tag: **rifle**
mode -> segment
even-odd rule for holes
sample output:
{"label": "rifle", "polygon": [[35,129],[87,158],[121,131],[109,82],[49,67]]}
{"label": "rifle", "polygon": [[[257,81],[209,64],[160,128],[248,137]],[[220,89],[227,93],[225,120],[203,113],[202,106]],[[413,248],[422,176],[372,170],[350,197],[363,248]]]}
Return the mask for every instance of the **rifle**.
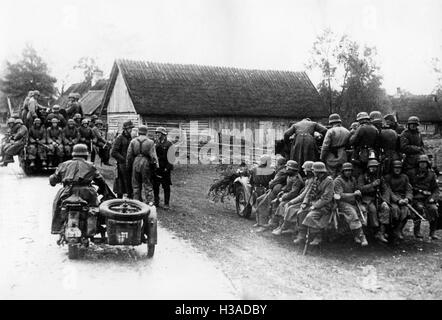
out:
{"label": "rifle", "polygon": [[43,143],[39,141],[34,141],[36,142],[29,142],[28,144],[30,143],[31,144],[35,143],[43,147],[44,148],[46,149],[44,150],[49,150],[49,147],[44,144]]}
{"label": "rifle", "polygon": [[409,204],[405,205],[417,216],[423,221],[427,221],[427,219],[426,219],[421,215]]}
{"label": "rifle", "polygon": [[309,239],[310,229],[308,226],[306,236],[305,243],[303,251],[303,255],[305,255],[307,251],[308,247]]}
{"label": "rifle", "polygon": [[355,200],[357,208],[358,208],[359,215],[361,219],[363,225],[367,225],[367,221],[364,216],[363,211],[358,200]]}

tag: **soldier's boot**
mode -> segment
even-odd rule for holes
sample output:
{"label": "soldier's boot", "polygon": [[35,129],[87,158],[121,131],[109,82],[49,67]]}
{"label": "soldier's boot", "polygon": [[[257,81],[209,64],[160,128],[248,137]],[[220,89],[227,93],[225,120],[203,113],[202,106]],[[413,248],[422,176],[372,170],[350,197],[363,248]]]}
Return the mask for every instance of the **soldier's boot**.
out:
{"label": "soldier's boot", "polygon": [[311,242],[310,243],[311,246],[318,246],[321,242],[322,244],[322,233],[320,232],[315,234],[314,235],[314,240]]}
{"label": "soldier's boot", "polygon": [[45,160],[42,160],[42,166],[44,166],[44,168],[47,164]]}
{"label": "soldier's boot", "polygon": [[301,229],[300,229],[296,239],[293,241],[294,245],[297,245],[302,243],[305,242],[306,238],[306,236],[307,230],[303,228]]}
{"label": "soldier's boot", "polygon": [[286,222],[284,221],[282,221],[277,228],[272,231],[273,236],[274,235],[278,235],[277,236],[281,235],[284,228],[285,228]]}
{"label": "soldier's boot", "polygon": [[35,167],[35,161],[33,160],[31,160],[30,165],[30,167]]}
{"label": "soldier's boot", "polygon": [[421,223],[421,221],[419,220],[415,220],[414,222],[414,226],[413,233],[414,231],[414,236],[419,239],[422,239],[423,237],[420,231]]}
{"label": "soldier's boot", "polygon": [[375,235],[375,238],[380,241],[386,243],[388,243],[388,240],[386,239],[384,234],[386,229],[384,224],[381,224],[378,231]]}
{"label": "soldier's boot", "polygon": [[403,240],[404,238],[402,231],[404,226],[405,226],[406,220],[405,223],[403,221],[399,222],[397,226],[394,228],[393,233],[396,238],[400,240]]}
{"label": "soldier's boot", "polygon": [[430,239],[434,240],[438,240],[441,238],[435,235],[436,227],[436,222],[434,221],[432,222],[430,222],[430,231],[429,235]]}
{"label": "soldier's boot", "polygon": [[[368,242],[364,233],[362,229],[363,228],[360,228],[356,230],[355,229],[356,233],[355,242],[359,244],[361,244],[361,246],[367,246],[368,244]],[[356,238],[360,239],[358,240],[360,241],[356,241]]]}

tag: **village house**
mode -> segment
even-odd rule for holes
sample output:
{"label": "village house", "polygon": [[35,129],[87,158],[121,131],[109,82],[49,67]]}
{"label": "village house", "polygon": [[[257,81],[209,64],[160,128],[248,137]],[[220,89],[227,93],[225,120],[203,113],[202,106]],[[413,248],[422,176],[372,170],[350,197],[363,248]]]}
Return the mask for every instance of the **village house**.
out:
{"label": "village house", "polygon": [[[178,129],[186,132],[190,135],[197,130],[200,134],[199,139],[206,133],[212,140],[220,143],[220,148],[232,148],[236,146],[228,146],[221,136],[215,138],[212,133],[231,132],[235,129],[237,134],[241,136],[241,151],[249,146],[255,150],[263,145],[268,153],[274,152],[275,139],[283,139],[283,133],[292,122],[308,117],[315,121],[327,122],[328,111],[314,86],[305,72],[251,70],[223,67],[169,64],[126,60],[116,60],[113,66],[103,99],[100,112],[107,120],[109,138],[120,132],[124,121],[131,120],[137,125],[142,123],[148,126],[149,134],[152,134],[157,126],[164,126],[169,131]],[[255,133],[262,129],[262,134],[254,134],[250,137],[246,132]],[[168,136],[172,140],[179,138],[174,136]],[[236,144],[231,139],[230,144]]]}

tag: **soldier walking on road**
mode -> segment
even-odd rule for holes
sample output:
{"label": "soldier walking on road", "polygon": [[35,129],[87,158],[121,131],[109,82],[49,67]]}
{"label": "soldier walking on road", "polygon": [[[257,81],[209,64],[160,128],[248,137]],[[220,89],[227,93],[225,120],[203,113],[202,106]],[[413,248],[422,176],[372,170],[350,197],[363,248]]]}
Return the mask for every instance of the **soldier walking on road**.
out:
{"label": "soldier walking on road", "polygon": [[173,169],[173,164],[169,162],[168,155],[169,151],[174,154],[174,148],[170,149],[173,145],[167,138],[167,130],[163,127],[158,127],[155,132],[156,136],[155,147],[159,163],[159,169],[154,173],[153,178],[153,188],[154,194],[155,206],[159,206],[160,201],[159,194],[160,190],[160,186],[162,186],[164,193],[164,209],[169,210],[170,194],[171,191],[170,186],[172,185],[171,178],[171,172]]}
{"label": "soldier walking on road", "polygon": [[131,139],[131,133],[134,126],[130,120],[123,123],[123,132],[119,135],[118,135],[113,144],[110,154],[117,162],[117,169],[116,178],[114,183],[113,190],[117,195],[118,198],[122,198],[125,193],[129,198],[133,198],[133,194],[131,182],[131,171],[129,171],[126,162],[127,152]]}
{"label": "soldier walking on road", "polygon": [[158,159],[156,153],[154,142],[146,136],[148,130],[146,126],[143,125],[138,128],[139,137],[133,138],[129,145],[126,160],[126,164],[132,174],[132,179],[133,195],[134,199],[146,203],[153,202],[152,185],[151,181],[154,170],[159,169]]}

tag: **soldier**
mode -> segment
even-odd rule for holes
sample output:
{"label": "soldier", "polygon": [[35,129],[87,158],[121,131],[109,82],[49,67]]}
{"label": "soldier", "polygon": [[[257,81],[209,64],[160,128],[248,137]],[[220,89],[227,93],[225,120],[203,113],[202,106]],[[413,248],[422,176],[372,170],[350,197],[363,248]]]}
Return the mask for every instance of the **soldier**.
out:
{"label": "soldier", "polygon": [[123,132],[119,135],[117,137],[114,142],[110,153],[113,158],[117,161],[117,171],[116,178],[114,184],[113,191],[116,193],[118,198],[122,198],[126,193],[129,198],[132,198],[133,195],[131,183],[131,173],[128,169],[126,165],[126,160],[128,147],[131,140],[131,133],[134,126],[130,120],[123,123]]}
{"label": "soldier", "polygon": [[31,160],[30,167],[35,167],[35,161],[38,157],[42,162],[42,166],[46,166],[46,158],[47,160],[46,152],[47,146],[45,145],[46,141],[46,128],[42,124],[41,118],[35,118],[33,126],[29,130],[28,144],[27,148],[28,154],[28,159]]}
{"label": "soldier", "polygon": [[28,130],[21,119],[17,119],[14,121],[14,125],[11,129],[11,134],[10,138],[9,143],[5,146],[4,151],[3,161],[1,165],[6,167],[10,163],[14,163],[13,156],[20,154],[23,150],[27,141],[28,137]]}
{"label": "soldier", "polygon": [[27,127],[31,127],[33,124],[34,119],[38,117],[38,114],[40,106],[37,100],[40,94],[41,93],[37,90],[36,90],[32,92],[32,96],[29,100],[28,107],[28,111],[25,123]]}
{"label": "soldier", "polygon": [[[439,189],[436,176],[430,167],[431,163],[427,155],[420,155],[417,161],[417,170],[411,174],[410,181],[413,188],[413,207],[423,216],[429,221],[430,229],[429,237],[434,240],[440,239],[435,235],[436,227],[436,222],[438,218],[438,212],[437,203],[439,199]],[[422,238],[420,231],[421,220],[416,215],[412,215],[414,222],[414,234],[416,238]]]}
{"label": "soldier", "polygon": [[151,177],[153,170],[159,168],[158,160],[155,149],[154,142],[146,136],[148,130],[146,126],[143,125],[138,128],[139,137],[133,138],[129,145],[126,160],[126,165],[132,174],[132,181],[133,195],[134,199],[148,203],[153,201]]}
{"label": "soldier", "polygon": [[53,122],[51,122],[53,118],[55,118],[59,120],[59,127],[64,128],[66,125],[66,120],[64,116],[60,113],[60,106],[58,105],[54,105],[52,108],[52,112],[47,116],[46,122],[49,126]]}
{"label": "soldier", "polygon": [[383,196],[384,199],[390,203],[390,212],[393,224],[394,224],[394,234],[396,238],[402,240],[403,236],[402,230],[406,224],[409,213],[408,204],[411,204],[413,197],[412,187],[407,176],[402,171],[402,162],[398,160],[394,160],[392,166],[392,173],[385,176],[386,192]]}
{"label": "soldier", "polygon": [[411,116],[408,120],[407,125],[407,129],[403,131],[399,138],[400,140],[400,148],[401,152],[405,154],[405,160],[404,158],[403,168],[405,172],[410,177],[417,166],[417,163],[420,155],[424,155],[424,145],[422,137],[418,129],[419,123],[419,118],[415,116]]}
{"label": "soldier", "polygon": [[62,129],[58,125],[60,121],[56,118],[51,119],[51,127],[47,128],[47,141],[49,161],[49,166],[56,165],[62,161],[63,161],[64,149],[63,144],[63,140]]}
{"label": "soldier", "polygon": [[284,134],[284,139],[287,140],[293,135],[296,135],[292,145],[290,153],[290,160],[295,160],[297,163],[302,164],[306,161],[315,161],[319,157],[316,139],[315,139],[314,135],[316,131],[323,136],[327,133],[327,128],[322,125],[307,118],[292,125]]}
{"label": "soldier", "polygon": [[81,125],[79,129],[80,138],[79,142],[86,145],[87,146],[89,151],[91,151],[91,144],[94,137],[94,134],[91,128],[89,127],[87,119],[83,119],[81,122]]}
{"label": "soldier", "polygon": [[97,115],[93,114],[90,119],[90,120],[89,124],[92,129],[96,124],[97,120],[99,120],[99,119]]}
{"label": "soldier", "polygon": [[380,131],[377,144],[380,152],[380,160],[383,166],[383,173],[387,174],[391,173],[392,169],[392,163],[397,160],[401,159],[399,152],[399,137],[396,131],[388,124],[380,129]]}
{"label": "soldier", "polygon": [[335,177],[339,174],[342,164],[347,161],[346,147],[348,143],[350,136],[350,132],[345,128],[341,125],[342,122],[339,114],[331,114],[329,117],[329,123],[332,127],[327,132],[324,139],[321,151],[320,160],[324,162],[327,168],[333,177]]}
{"label": "soldier", "polygon": [[159,168],[153,176],[153,187],[155,203],[156,206],[159,206],[160,199],[159,198],[160,186],[161,184],[164,192],[164,209],[167,210],[169,209],[170,196],[170,186],[172,185],[171,178],[171,172],[173,169],[173,164],[169,162],[168,155],[169,149],[174,156],[174,148],[170,149],[173,145],[167,138],[167,130],[163,127],[158,127],[155,132],[156,138],[155,145],[156,153],[158,158],[159,164]]}
{"label": "soldier", "polygon": [[314,240],[309,245],[319,245],[322,241],[322,230],[327,227],[332,207],[334,190],[332,177],[328,175],[324,162],[315,162],[313,165],[313,170],[315,177],[315,182],[312,188],[304,200],[303,204],[311,203],[311,207],[304,209],[307,211],[306,215],[299,228],[299,232],[297,237],[294,241],[294,244],[299,244],[306,240],[308,230]]}
{"label": "soldier", "polygon": [[98,153],[99,157],[101,158],[103,166],[104,165],[110,165],[109,162],[109,144],[104,138],[103,122],[100,120],[96,120],[95,124],[92,128],[93,134],[94,132],[94,137],[92,141],[93,142],[93,146],[91,154],[91,161],[94,162],[95,160],[96,153]]}
{"label": "soldier", "polygon": [[62,136],[63,143],[64,149],[65,161],[71,159],[72,157],[71,152],[72,154],[73,147],[77,144],[78,144],[80,137],[79,130],[75,127],[75,122],[72,118],[67,121],[67,126],[63,129]]}
{"label": "soldier", "polygon": [[77,113],[77,115],[76,113],[72,119],[75,121],[75,125],[77,128],[78,130],[82,125],[82,118],[81,114]]}
{"label": "soldier", "polygon": [[304,182],[299,172],[299,167],[297,162],[293,160],[289,160],[286,165],[287,179],[286,185],[282,189],[280,193],[278,194],[277,199],[273,200],[275,202],[279,204],[274,215],[267,225],[264,225],[263,228],[267,228],[276,227],[280,224],[279,220],[283,219],[285,212],[285,207],[288,202],[298,196],[300,192],[304,186]]}
{"label": "soldier", "polygon": [[377,111],[373,111],[369,113],[370,123],[377,128],[379,132],[380,131],[382,127],[382,116],[381,112]]}
{"label": "soldier", "polygon": [[[57,195],[54,201],[54,208],[51,229],[51,234],[59,234],[62,230],[65,217],[62,216],[60,208],[63,200],[74,194],[78,195],[82,199],[87,201],[88,205],[98,207],[99,203],[97,194],[106,194],[106,184],[104,179],[94,165],[90,162],[86,161],[88,156],[87,146],[80,144],[76,144],[73,148],[72,156],[74,158],[60,164],[53,175],[49,176],[49,181],[52,187],[61,182],[63,183],[63,188]],[[95,182],[99,188],[97,193],[96,189],[90,183]]]}
{"label": "soldier", "polygon": [[47,122],[48,113],[48,109],[46,108],[40,108],[39,115],[40,120],[41,118],[42,126],[46,128],[52,126],[50,125],[52,124]]}
{"label": "soldier", "polygon": [[403,126],[398,124],[396,117],[392,114],[389,114],[383,117],[386,123],[386,126],[396,131],[397,135],[399,136],[405,129]]}
{"label": "soldier", "polygon": [[354,236],[354,241],[362,246],[367,246],[368,244],[367,240],[362,228],[363,225],[361,216],[364,212],[358,212],[359,208],[357,202],[362,195],[361,191],[359,189],[357,181],[353,174],[353,165],[347,162],[343,164],[342,172],[334,181],[334,191],[335,195],[334,197],[337,202],[338,209],[343,215],[348,225]]}
{"label": "soldier", "polygon": [[352,161],[354,168],[354,175],[357,176],[366,169],[368,161],[370,156],[374,151],[376,146],[378,131],[370,122],[370,116],[365,112],[360,112],[357,116],[357,120],[360,124],[355,133],[350,136],[349,143],[354,149],[353,157]]}
{"label": "soldier", "polygon": [[284,214],[282,222],[277,228],[272,231],[272,235],[281,235],[287,228],[289,224],[293,223],[297,223],[299,227],[300,223],[297,218],[300,216],[298,214],[301,210],[301,205],[303,210],[308,206],[305,204],[302,206],[302,204],[305,198],[310,191],[313,185],[314,180],[314,176],[312,167],[314,162],[312,161],[307,161],[303,164],[302,168],[307,179],[304,182],[304,187],[301,191],[300,194],[293,199],[287,202],[284,208]]}
{"label": "soldier", "polygon": [[367,213],[368,225],[376,230],[375,238],[385,243],[389,241],[385,238],[387,226],[389,225],[390,220],[388,204],[380,199],[381,195],[385,193],[385,184],[382,178],[378,176],[379,166],[379,162],[376,160],[370,160],[367,165],[368,169],[366,173],[361,174],[358,178],[358,188],[362,193],[362,201],[364,213]]}
{"label": "soldier", "polygon": [[27,120],[27,114],[29,111],[29,102],[32,96],[33,96],[33,92],[32,90],[28,92],[27,97],[26,97],[20,110],[20,117],[25,124]]}
{"label": "soldier", "polygon": [[74,118],[72,117],[76,114],[80,114],[82,118],[83,116],[83,111],[81,105],[78,101],[79,97],[79,94],[75,93],[70,93],[68,96],[68,103],[66,109],[67,118]]}

